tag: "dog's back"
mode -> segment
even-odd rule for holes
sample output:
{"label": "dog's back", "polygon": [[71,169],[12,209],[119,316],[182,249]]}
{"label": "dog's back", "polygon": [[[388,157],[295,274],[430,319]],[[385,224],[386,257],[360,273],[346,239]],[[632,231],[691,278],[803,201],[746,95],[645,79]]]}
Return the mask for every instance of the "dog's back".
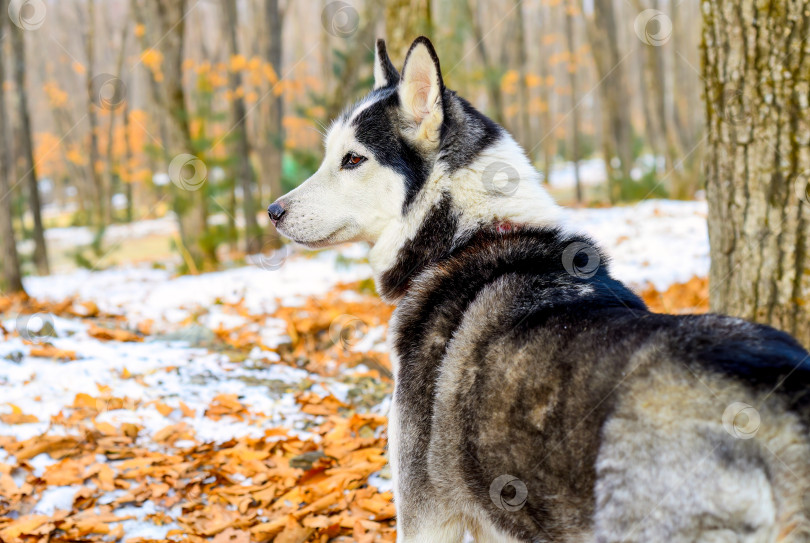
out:
{"label": "dog's back", "polygon": [[[493,227],[481,230],[446,258],[417,274],[397,310],[394,337],[399,364],[394,421],[400,439],[392,452],[398,456],[400,497],[418,520],[444,516],[472,531],[479,541],[501,541],[508,535],[518,541],[805,541],[809,539],[810,445],[807,432],[810,373],[806,352],[790,336],[764,326],[717,315],[679,317],[650,313],[636,296],[608,275],[605,259],[588,240],[550,229],[521,229],[504,233]],[[572,246],[586,253],[583,261],[569,251]]]}

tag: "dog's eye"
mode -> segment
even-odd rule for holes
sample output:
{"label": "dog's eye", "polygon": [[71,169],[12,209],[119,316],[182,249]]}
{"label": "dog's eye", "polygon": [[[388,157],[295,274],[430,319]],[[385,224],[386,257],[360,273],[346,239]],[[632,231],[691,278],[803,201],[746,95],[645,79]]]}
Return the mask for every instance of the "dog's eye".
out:
{"label": "dog's eye", "polygon": [[341,164],[341,168],[349,169],[354,168],[358,166],[364,162],[366,158],[353,152],[349,152],[344,156]]}

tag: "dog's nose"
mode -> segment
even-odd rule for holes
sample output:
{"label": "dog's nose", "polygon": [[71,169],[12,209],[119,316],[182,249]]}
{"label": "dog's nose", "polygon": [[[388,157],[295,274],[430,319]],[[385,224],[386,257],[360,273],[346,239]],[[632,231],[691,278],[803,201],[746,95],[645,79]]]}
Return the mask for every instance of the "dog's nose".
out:
{"label": "dog's nose", "polygon": [[269,206],[267,211],[270,218],[274,225],[279,221],[286,212],[286,209],[278,202],[274,202]]}

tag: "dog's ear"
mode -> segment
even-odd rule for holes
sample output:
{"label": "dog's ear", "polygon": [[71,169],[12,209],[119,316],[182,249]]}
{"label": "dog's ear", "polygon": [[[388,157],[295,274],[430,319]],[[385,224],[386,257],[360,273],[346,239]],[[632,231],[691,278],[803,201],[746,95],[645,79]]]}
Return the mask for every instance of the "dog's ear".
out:
{"label": "dog's ear", "polygon": [[399,74],[389,58],[384,39],[378,39],[376,43],[374,66],[374,90],[397,84],[400,78]]}
{"label": "dog's ear", "polygon": [[400,107],[404,118],[412,126],[414,139],[438,144],[439,134],[443,118],[443,107],[442,98],[444,87],[440,69],[439,60],[431,43],[425,36],[416,39],[411,46],[407,54],[399,84]]}

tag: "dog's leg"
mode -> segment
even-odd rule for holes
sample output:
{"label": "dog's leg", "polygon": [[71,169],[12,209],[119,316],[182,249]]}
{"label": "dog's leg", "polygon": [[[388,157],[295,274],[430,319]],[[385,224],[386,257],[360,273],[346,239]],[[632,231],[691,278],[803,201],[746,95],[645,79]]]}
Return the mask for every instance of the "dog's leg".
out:
{"label": "dog's leg", "polygon": [[397,543],[461,543],[464,535],[464,526],[460,516],[450,514],[434,494],[433,488],[417,488],[408,484],[407,475],[420,467],[406,465],[408,460],[399,457],[401,438],[400,425],[396,402],[396,395],[394,393],[388,419],[388,452],[394,490],[394,501],[397,511]]}

